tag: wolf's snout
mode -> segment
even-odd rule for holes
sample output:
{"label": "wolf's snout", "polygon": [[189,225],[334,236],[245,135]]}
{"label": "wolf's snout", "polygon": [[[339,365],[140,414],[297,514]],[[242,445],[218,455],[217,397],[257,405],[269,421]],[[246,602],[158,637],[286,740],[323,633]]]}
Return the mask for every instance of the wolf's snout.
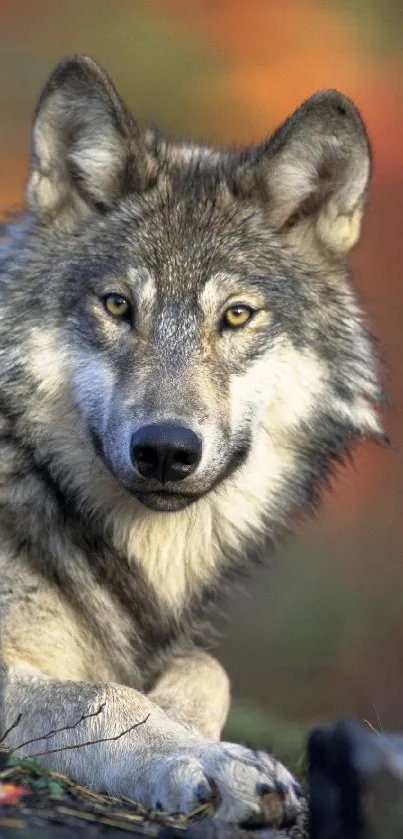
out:
{"label": "wolf's snout", "polygon": [[150,424],[141,428],[134,434],[132,441],[131,457],[133,465],[143,477],[157,480],[163,483],[182,480],[195,471],[201,459],[202,453],[202,441],[190,428],[171,423]]}

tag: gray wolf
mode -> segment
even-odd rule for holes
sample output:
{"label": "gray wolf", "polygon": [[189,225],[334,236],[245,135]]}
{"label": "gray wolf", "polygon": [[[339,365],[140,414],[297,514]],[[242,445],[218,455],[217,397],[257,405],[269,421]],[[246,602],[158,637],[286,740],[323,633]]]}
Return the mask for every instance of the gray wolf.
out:
{"label": "gray wolf", "polygon": [[[57,66],[40,97],[34,120],[26,212],[5,229],[1,246],[0,367],[1,383],[0,548],[2,677],[1,712],[3,731],[22,715],[6,740],[13,748],[38,737],[24,752],[48,751],[44,763],[82,783],[171,811],[186,811],[212,796],[217,816],[230,822],[271,821],[267,800],[277,795],[285,821],[299,810],[298,788],[288,771],[268,755],[219,741],[229,702],[228,679],[221,666],[203,647],[209,616],[235,577],[289,529],[294,518],[314,508],[329,472],[359,438],[382,436],[376,405],[380,397],[378,362],[346,270],[346,256],[358,240],[371,170],[370,149],[363,121],[352,102],[334,90],[318,93],[308,100],[267,140],[249,149],[223,151],[169,140],[155,130],[141,131],[104,72],[88,57],[74,57]],[[64,747],[89,740],[104,741],[79,749]]]}

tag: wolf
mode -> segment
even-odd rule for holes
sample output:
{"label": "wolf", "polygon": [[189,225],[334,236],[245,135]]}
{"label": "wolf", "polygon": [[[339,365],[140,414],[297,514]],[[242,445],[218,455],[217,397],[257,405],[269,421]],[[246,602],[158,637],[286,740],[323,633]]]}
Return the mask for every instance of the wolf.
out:
{"label": "wolf", "polygon": [[155,129],[141,130],[104,71],[87,56],[73,56],[57,66],[42,92],[34,115],[26,210],[4,227],[1,245],[0,366],[0,448],[1,725],[7,744],[21,753],[40,754],[45,765],[95,789],[127,795],[152,808],[185,813],[201,802],[210,802],[216,817],[233,823],[274,822],[272,800],[283,821],[292,820],[301,806],[299,786],[285,767],[265,753],[219,740],[229,706],[229,678],[209,651],[207,626],[232,582],[291,528],[296,518],[315,509],[328,476],[357,440],[383,438],[377,407],[382,395],[377,354],[349,278],[346,257],[359,238],[371,171],[371,149],[362,119],[353,102],[335,90],[321,91],[302,104],[269,138],[252,147],[222,150],[169,139]]}

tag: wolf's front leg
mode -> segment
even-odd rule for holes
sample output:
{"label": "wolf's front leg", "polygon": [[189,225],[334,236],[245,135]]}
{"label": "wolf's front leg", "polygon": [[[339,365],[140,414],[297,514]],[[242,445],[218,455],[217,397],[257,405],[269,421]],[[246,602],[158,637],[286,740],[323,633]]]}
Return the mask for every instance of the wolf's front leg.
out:
{"label": "wolf's front leg", "polygon": [[[40,739],[20,749],[18,753],[31,754],[47,751],[49,755],[40,757],[49,768],[68,774],[80,783],[117,795],[125,794],[151,808],[160,807],[169,812],[183,812],[191,810],[200,802],[215,796],[217,816],[230,822],[259,821],[271,823],[272,811],[266,807],[267,798],[275,794],[281,802],[281,815],[290,820],[299,810],[298,791],[290,774],[279,764],[263,753],[256,753],[237,745],[215,742],[175,721],[147,697],[130,688],[112,683],[96,684],[77,682],[64,682],[37,674],[28,666],[4,672],[1,694],[3,731],[21,714],[21,721],[9,734],[6,744],[16,748],[27,740]],[[45,737],[46,733],[75,723],[74,727]],[[89,741],[92,745],[78,746]]]}
{"label": "wolf's front leg", "polygon": [[148,697],[166,711],[171,718],[199,732],[209,739],[219,740],[229,711],[230,697],[229,679],[224,669],[215,658],[204,652],[196,650],[190,653],[176,657],[171,663],[159,680]]}

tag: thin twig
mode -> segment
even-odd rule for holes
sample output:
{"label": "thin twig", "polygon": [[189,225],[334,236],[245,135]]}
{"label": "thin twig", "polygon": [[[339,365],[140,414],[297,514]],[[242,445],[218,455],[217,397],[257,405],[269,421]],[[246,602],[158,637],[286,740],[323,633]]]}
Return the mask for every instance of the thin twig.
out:
{"label": "thin twig", "polygon": [[54,729],[43,735],[39,737],[33,738],[24,742],[17,746],[12,749],[12,753],[19,749],[23,748],[35,742],[42,741],[40,740],[48,739],[52,736],[58,733],[74,729],[82,722],[90,718],[98,716],[103,710],[105,708],[106,702],[103,702],[96,711],[88,714],[84,714],[74,723],[65,725],[59,728]]}
{"label": "thin twig", "polygon": [[3,734],[0,738],[0,744],[3,743],[6,738],[11,731],[18,726],[20,722],[22,717],[22,713],[19,713],[19,714],[16,719]]}
{"label": "thin twig", "polygon": [[363,718],[363,722],[365,726],[366,725],[371,732],[375,734],[379,734],[379,733],[372,723],[365,718]]}
{"label": "thin twig", "polygon": [[383,726],[378,713],[375,703],[373,703],[373,708],[380,730],[382,733],[383,735],[384,731]]}
{"label": "thin twig", "polygon": [[149,713],[144,719],[126,729],[115,736],[100,738],[95,740],[63,746],[61,747],[26,755],[27,758],[32,758],[44,756],[51,754],[74,749],[78,749],[87,746],[112,741],[116,741],[125,735],[136,729],[147,722],[150,715]]}

